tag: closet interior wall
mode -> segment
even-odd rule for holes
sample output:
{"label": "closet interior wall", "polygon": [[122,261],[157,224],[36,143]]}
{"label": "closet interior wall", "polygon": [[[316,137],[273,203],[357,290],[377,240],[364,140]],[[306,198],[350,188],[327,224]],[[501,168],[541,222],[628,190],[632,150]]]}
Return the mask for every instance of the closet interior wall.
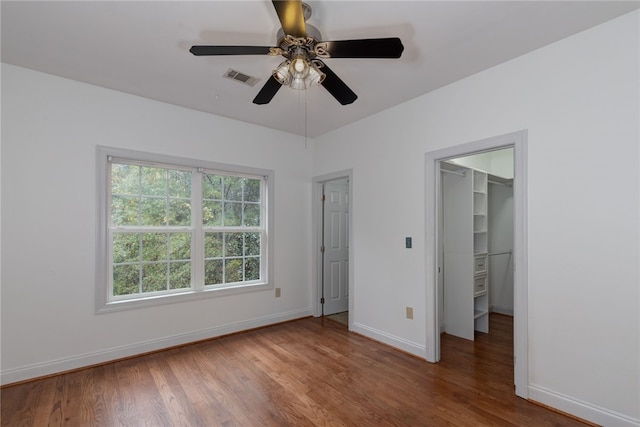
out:
{"label": "closet interior wall", "polygon": [[514,212],[512,183],[507,181],[501,182],[490,175],[488,195],[489,205],[488,227],[489,233],[489,251],[488,255],[489,265],[489,311],[509,315],[513,315],[514,299],[513,244],[514,240],[513,225]]}

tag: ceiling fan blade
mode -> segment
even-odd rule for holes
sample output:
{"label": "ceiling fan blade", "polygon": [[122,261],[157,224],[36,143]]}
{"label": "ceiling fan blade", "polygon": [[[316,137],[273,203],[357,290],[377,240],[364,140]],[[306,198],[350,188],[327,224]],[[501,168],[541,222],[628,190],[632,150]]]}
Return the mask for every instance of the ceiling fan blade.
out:
{"label": "ceiling fan blade", "polygon": [[343,105],[347,105],[353,103],[358,97],[332,70],[323,63],[323,66],[319,69],[325,74],[325,78],[321,84],[325,87],[330,94]]}
{"label": "ceiling fan blade", "polygon": [[256,96],[253,101],[254,104],[263,105],[269,103],[278,91],[282,85],[272,76],[265,84],[260,91]]}
{"label": "ceiling fan blade", "polygon": [[269,53],[271,48],[270,47],[256,46],[192,46],[190,50],[192,54],[197,56],[216,55],[265,55]]}
{"label": "ceiling fan blade", "polygon": [[386,38],[366,39],[335,41],[321,42],[326,44],[328,53],[331,58],[400,58],[404,48],[403,44],[399,38],[396,37],[392,38]]}
{"label": "ceiling fan blade", "polygon": [[271,0],[277,13],[283,30],[286,35],[290,35],[298,38],[302,37],[306,37],[306,27],[303,12],[302,2],[299,0]]}

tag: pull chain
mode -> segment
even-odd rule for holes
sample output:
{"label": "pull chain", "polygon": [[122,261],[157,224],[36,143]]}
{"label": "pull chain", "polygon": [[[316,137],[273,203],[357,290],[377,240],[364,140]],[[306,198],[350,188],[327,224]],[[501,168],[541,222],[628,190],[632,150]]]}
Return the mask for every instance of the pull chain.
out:
{"label": "pull chain", "polygon": [[308,142],[307,135],[307,124],[308,126],[307,120],[308,116],[307,111],[308,113],[307,106],[308,108],[307,101],[307,92],[305,89],[304,100],[304,125],[305,145],[305,149],[309,148],[308,147],[307,142]]}

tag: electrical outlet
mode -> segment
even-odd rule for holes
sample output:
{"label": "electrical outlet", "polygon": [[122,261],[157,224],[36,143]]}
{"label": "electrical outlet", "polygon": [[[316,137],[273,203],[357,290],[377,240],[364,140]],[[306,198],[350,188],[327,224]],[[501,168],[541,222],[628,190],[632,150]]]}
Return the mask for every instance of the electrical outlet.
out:
{"label": "electrical outlet", "polygon": [[409,319],[413,319],[413,307],[406,306],[406,318]]}
{"label": "electrical outlet", "polygon": [[281,297],[281,288],[275,288],[275,297],[277,298]]}

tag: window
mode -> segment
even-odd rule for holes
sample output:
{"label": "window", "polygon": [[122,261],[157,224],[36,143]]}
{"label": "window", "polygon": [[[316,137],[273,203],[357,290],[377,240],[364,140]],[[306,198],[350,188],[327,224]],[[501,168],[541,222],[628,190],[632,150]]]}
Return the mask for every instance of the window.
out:
{"label": "window", "polygon": [[97,310],[101,312],[269,288],[269,239],[270,220],[268,198],[272,190],[272,172],[250,168],[98,147],[99,218]]}

